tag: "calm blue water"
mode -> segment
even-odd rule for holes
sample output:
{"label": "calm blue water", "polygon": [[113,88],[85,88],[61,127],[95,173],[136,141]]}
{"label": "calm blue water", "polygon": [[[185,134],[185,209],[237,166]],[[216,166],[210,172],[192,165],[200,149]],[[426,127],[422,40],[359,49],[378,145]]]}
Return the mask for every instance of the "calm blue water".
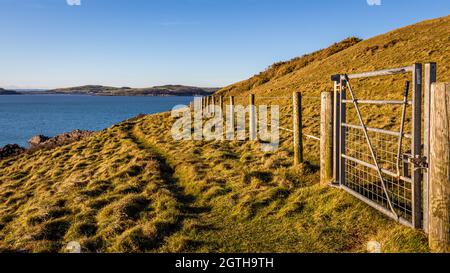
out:
{"label": "calm blue water", "polygon": [[14,95],[12,96],[0,96],[0,147],[9,144],[16,143],[23,146],[27,146],[27,140],[33,136],[40,134],[48,136],[52,136],[77,129],[86,130],[100,130],[109,127],[114,124],[142,113],[148,114],[171,110],[173,106],[180,104],[187,104],[194,98],[190,97],[111,97],[72,95]]}

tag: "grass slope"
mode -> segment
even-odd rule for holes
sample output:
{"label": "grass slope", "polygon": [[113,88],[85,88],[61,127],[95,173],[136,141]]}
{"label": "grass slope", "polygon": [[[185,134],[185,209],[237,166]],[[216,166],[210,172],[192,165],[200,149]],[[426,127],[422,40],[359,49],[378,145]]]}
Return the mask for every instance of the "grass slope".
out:
{"label": "grass slope", "polygon": [[[256,142],[178,142],[171,139],[170,128],[174,121],[167,113],[132,119],[100,132],[84,140],[61,147],[39,151],[0,161],[0,250],[34,252],[64,251],[65,244],[74,240],[80,242],[84,251],[97,252],[356,252],[365,251],[368,240],[379,240],[385,252],[428,252],[425,234],[398,224],[342,191],[318,184],[316,144],[307,143],[306,155],[310,162],[298,167],[292,167],[292,152],[290,134],[282,133],[281,147],[277,152],[263,153]],[[415,62],[432,60],[438,62],[438,81],[450,81],[449,66],[444,61],[449,59],[450,17],[427,21],[364,41],[349,39],[313,54],[274,66],[255,78],[224,88],[219,92],[225,95],[250,93],[286,96],[294,90],[301,90],[312,95],[318,95],[321,91],[330,89],[329,75],[339,72],[352,72],[409,65]],[[392,98],[398,95],[390,90],[401,89],[404,79],[392,79],[387,82],[376,79],[366,82],[364,92],[376,89],[375,95]],[[388,116],[379,114],[382,109],[367,112],[367,118],[386,128],[396,123],[394,112]],[[287,126],[290,122],[290,104],[281,100],[283,124]],[[305,108],[305,115],[318,118],[317,104]],[[318,124],[305,122],[305,130],[314,130]]]}
{"label": "grass slope", "polygon": [[364,251],[367,240],[374,239],[383,242],[384,251],[427,251],[425,238],[421,233],[399,225],[341,191],[318,185],[317,168],[309,164],[296,168],[292,168],[291,151],[285,148],[276,153],[261,153],[256,143],[226,142],[188,142],[181,144],[171,140],[170,127],[173,121],[166,113],[127,121],[82,141],[62,147],[1,161],[0,190],[0,249],[7,251],[45,252],[52,251],[63,251],[66,244],[73,240],[81,242],[84,251],[95,252],[227,252],[319,252]]}

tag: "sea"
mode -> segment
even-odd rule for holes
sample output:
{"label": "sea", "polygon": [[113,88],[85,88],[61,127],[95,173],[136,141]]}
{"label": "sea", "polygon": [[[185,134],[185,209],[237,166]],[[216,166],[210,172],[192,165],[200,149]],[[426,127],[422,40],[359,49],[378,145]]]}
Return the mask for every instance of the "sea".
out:
{"label": "sea", "polygon": [[9,144],[18,144],[27,148],[27,140],[36,135],[53,136],[78,129],[96,131],[107,128],[117,123],[141,114],[150,114],[167,111],[179,105],[188,105],[194,98],[177,96],[166,97],[146,96],[99,96],[77,95],[39,95],[6,95],[0,96],[0,147]]}

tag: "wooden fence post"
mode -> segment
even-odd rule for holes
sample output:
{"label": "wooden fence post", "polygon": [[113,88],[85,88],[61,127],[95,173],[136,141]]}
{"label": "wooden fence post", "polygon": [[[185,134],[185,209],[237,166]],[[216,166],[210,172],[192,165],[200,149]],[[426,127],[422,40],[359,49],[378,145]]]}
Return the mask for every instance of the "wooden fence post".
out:
{"label": "wooden fence post", "polygon": [[234,96],[230,96],[229,106],[227,118],[227,140],[234,140],[235,121],[234,104]]}
{"label": "wooden fence post", "polygon": [[321,183],[329,183],[333,178],[333,97],[332,92],[322,92],[321,97],[321,111],[320,134],[320,179]]}
{"label": "wooden fence post", "polygon": [[207,96],[204,96],[203,99],[203,110],[205,114],[207,110]]}
{"label": "wooden fence post", "polygon": [[255,96],[255,95],[256,94],[250,94],[249,99],[250,112],[249,123],[249,139],[251,140],[255,140],[257,139],[256,118]]}
{"label": "wooden fence post", "polygon": [[299,165],[297,164],[303,163],[303,152],[302,129],[302,106],[301,93],[299,92],[293,92],[293,129],[294,133],[293,137],[294,139],[294,165]]}
{"label": "wooden fence post", "polygon": [[203,106],[204,99],[203,101],[204,97],[201,97],[201,100],[199,104],[200,107],[199,107],[202,114],[203,116],[203,108],[204,104]]}
{"label": "wooden fence post", "polygon": [[219,102],[218,100],[219,107],[223,113],[223,97],[221,96],[219,96]]}
{"label": "wooden fence post", "polygon": [[210,110],[211,108],[210,112],[214,114],[215,114],[215,96],[211,96],[211,101]]}
{"label": "wooden fence post", "polygon": [[[431,90],[431,84],[436,82],[436,63],[425,63],[424,80],[424,127],[423,131],[424,135],[423,154],[428,160],[430,157],[430,112]],[[423,176],[423,226],[424,232],[428,234],[428,226],[429,198],[429,171],[424,169]]]}
{"label": "wooden fence post", "polygon": [[429,241],[430,249],[434,252],[450,252],[450,83],[432,84],[431,100],[430,123],[430,160],[429,171],[430,195],[429,199],[430,203],[429,210]]}

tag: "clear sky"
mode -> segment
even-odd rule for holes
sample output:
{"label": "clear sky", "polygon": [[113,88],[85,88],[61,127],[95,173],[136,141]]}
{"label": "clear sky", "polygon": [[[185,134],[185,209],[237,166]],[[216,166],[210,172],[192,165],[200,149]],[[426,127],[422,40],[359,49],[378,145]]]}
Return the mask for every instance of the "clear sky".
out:
{"label": "clear sky", "polygon": [[[286,60],[324,47],[350,36],[366,38],[423,20],[448,15],[450,11],[450,0],[81,0],[80,5],[76,5],[80,0],[0,0],[0,88],[47,88],[94,84],[139,87],[167,84],[182,84],[202,86],[223,86],[252,76],[276,61]],[[367,2],[381,2],[381,5],[369,5]]]}

